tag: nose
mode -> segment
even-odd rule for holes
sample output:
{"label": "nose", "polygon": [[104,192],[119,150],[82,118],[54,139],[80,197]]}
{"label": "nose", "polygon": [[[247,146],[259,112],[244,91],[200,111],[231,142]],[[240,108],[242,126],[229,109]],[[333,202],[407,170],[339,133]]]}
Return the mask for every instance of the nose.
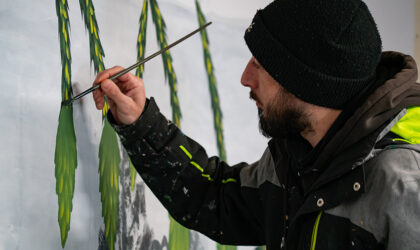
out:
{"label": "nose", "polygon": [[241,83],[244,87],[248,87],[252,90],[257,88],[258,87],[258,83],[256,75],[256,69],[253,63],[253,58],[251,58],[244,70],[241,79]]}

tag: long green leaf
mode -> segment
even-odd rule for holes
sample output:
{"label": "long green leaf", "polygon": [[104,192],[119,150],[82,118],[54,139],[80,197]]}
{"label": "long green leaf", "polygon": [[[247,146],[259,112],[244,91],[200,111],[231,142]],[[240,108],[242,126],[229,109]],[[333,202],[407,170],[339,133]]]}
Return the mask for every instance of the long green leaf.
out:
{"label": "long green leaf", "polygon": [[[120,154],[117,137],[115,133],[105,117],[109,109],[108,103],[105,99],[105,105],[102,113],[104,122],[104,126],[101,137],[99,155],[99,162],[100,184],[99,191],[101,192],[102,210],[102,215],[104,219],[105,229],[105,235],[108,245],[111,250],[114,250],[117,230],[118,220],[119,188],[119,174]],[[95,12],[93,4],[91,0],[79,0],[82,14],[85,24],[85,26],[89,34],[90,52],[91,63],[93,61],[95,73],[97,73],[105,69],[103,61],[104,53],[99,36],[99,29],[96,20]]]}
{"label": "long green leaf", "polygon": [[133,191],[134,191],[136,178],[137,172],[135,168],[130,159],[129,160],[129,166],[130,182],[130,190]]}
{"label": "long green leaf", "polygon": [[[55,166],[56,190],[58,198],[58,220],[60,231],[61,244],[64,249],[70,227],[70,223],[72,208],[72,201],[74,193],[75,175],[75,171],[77,167],[77,157],[76,140],[73,119],[73,108],[71,104],[70,106],[62,106],[60,110],[56,141],[55,156],[54,160]],[[62,70],[61,83],[61,91],[62,101],[67,100],[71,97],[72,90],[71,83],[71,65],[70,42],[69,33],[68,4],[66,0],[56,0],[56,11],[58,19],[58,32],[59,34]]]}
{"label": "long green leaf", "polygon": [[169,238],[168,249],[171,250],[185,250],[189,249],[190,237],[189,230],[184,227],[176,221],[171,217],[170,218]]}
{"label": "long green leaf", "polygon": [[[219,156],[221,160],[226,161],[226,154],[223,134],[222,115],[222,111],[221,111],[216,79],[214,73],[214,68],[211,57],[209,47],[209,41],[207,32],[204,28],[204,30],[200,31],[203,48],[203,52],[204,64],[207,74],[208,80],[208,84],[211,97],[211,104],[213,112],[213,116],[214,126],[216,134],[216,138],[218,149]],[[196,6],[197,16],[200,27],[206,23],[207,23],[204,15],[199,4],[198,0],[195,1]],[[217,244],[217,250],[237,250],[236,246],[229,246],[225,245]]]}
{"label": "long green leaf", "polygon": [[118,224],[119,196],[119,165],[121,160],[120,156],[120,152],[117,142],[117,137],[113,129],[106,118],[105,120],[99,150],[99,165],[100,183],[99,190],[101,193],[102,211],[102,215],[104,219],[105,227],[105,235],[109,248],[113,250],[115,243]]}
{"label": "long green leaf", "polygon": [[73,107],[71,106],[63,106],[60,111],[59,122],[56,140],[55,161],[56,192],[58,196],[58,206],[59,204],[58,219],[60,228],[61,246],[64,248],[70,227],[70,220],[72,209],[72,201],[74,192],[75,176],[75,172],[77,165],[77,161],[76,140],[73,123]]}
{"label": "long green leaf", "polygon": [[[92,0],[79,0],[82,16],[85,23],[85,27],[88,32],[89,36],[90,52],[90,59],[93,64],[94,68],[94,72],[97,73],[105,69],[103,59],[105,56],[101,43],[99,36],[99,30],[96,19],[95,11]],[[107,101],[105,99],[105,105],[103,109],[103,117],[104,119],[109,107]]]}
{"label": "long green leaf", "polygon": [[[143,4],[139,21],[139,30],[137,42],[137,61],[140,61],[144,59],[146,47],[146,32],[147,28],[148,10],[148,2],[147,0],[143,0]],[[140,78],[142,78],[144,70],[144,64],[142,64],[136,68],[136,76]]]}
{"label": "long green leaf", "polygon": [[[162,57],[165,75],[165,76],[169,83],[170,91],[170,98],[172,110],[172,121],[179,126],[181,117],[182,117],[180,108],[179,101],[177,94],[177,79],[174,68],[172,62],[172,57],[168,49],[162,53]],[[155,25],[157,39],[161,49],[167,46],[166,33],[166,26],[157,2],[154,0],[150,0],[151,7],[152,13],[152,18]]]}
{"label": "long green leaf", "polygon": [[237,248],[236,246],[226,245],[217,244],[217,250],[236,250]]}
{"label": "long green leaf", "polygon": [[[139,21],[139,30],[137,42],[137,61],[140,61],[144,59],[145,52],[146,46],[146,36],[147,20],[148,6],[148,2],[147,0],[143,0],[143,5]],[[131,187],[131,191],[133,191],[135,186],[135,182],[137,174],[137,172],[134,167],[131,161],[131,159],[129,163],[130,171]],[[136,76],[140,78],[142,78],[144,70],[144,64],[142,64],[137,67],[136,72]]]}
{"label": "long green leaf", "polygon": [[[219,157],[224,161],[226,161],[226,154],[223,136],[222,113],[220,105],[220,101],[217,88],[217,84],[216,79],[214,73],[214,68],[211,57],[209,49],[209,42],[207,33],[206,29],[200,31],[203,47],[204,63],[208,78],[209,88],[211,96],[211,104],[213,112],[214,122],[214,126],[216,134]],[[196,0],[196,7],[199,24],[201,26],[207,23],[198,1]]]}
{"label": "long green leaf", "polygon": [[[172,111],[172,121],[180,128],[180,120],[182,116],[178,99],[177,94],[177,80],[175,72],[172,63],[172,57],[168,49],[162,55],[163,64],[164,68],[165,76],[169,83],[170,91],[170,96]],[[170,218],[169,247],[168,245],[169,250],[185,250],[189,249],[190,235],[189,230],[182,226],[178,223],[171,217]],[[157,39],[161,49],[167,46],[166,33],[166,26],[157,3],[156,0],[150,0],[152,16],[153,21],[155,26]]]}

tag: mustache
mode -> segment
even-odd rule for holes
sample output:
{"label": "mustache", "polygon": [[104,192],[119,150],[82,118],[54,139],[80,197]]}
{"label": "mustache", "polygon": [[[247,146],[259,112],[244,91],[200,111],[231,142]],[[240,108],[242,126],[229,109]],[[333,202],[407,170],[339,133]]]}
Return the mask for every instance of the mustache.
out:
{"label": "mustache", "polygon": [[260,101],[255,93],[251,91],[249,95],[249,97],[250,99],[260,103]]}

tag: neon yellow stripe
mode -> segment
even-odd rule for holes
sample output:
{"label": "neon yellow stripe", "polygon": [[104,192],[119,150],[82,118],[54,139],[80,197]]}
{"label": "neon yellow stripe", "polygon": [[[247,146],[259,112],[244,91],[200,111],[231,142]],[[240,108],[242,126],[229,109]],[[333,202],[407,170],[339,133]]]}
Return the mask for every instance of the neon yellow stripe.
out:
{"label": "neon yellow stripe", "polygon": [[407,113],[392,127],[391,131],[406,140],[405,142],[412,144],[420,144],[420,128],[418,125],[420,122],[420,106],[415,106],[407,108]]}
{"label": "neon yellow stripe", "polygon": [[395,138],[395,139],[392,140],[395,141],[399,141],[404,142],[410,144],[415,144],[411,142],[411,141],[399,138]]}
{"label": "neon yellow stripe", "polygon": [[311,246],[310,250],[315,250],[316,244],[317,235],[319,223],[322,213],[322,211],[320,211],[316,219],[312,233],[311,242]]}
{"label": "neon yellow stripe", "polygon": [[196,167],[199,171],[203,173],[204,172],[203,168],[196,163],[197,162],[191,161],[190,162],[191,164]]}
{"label": "neon yellow stripe", "polygon": [[[190,164],[194,166],[196,168],[201,172],[203,177],[207,178],[210,181],[214,181],[209,174],[204,174],[204,169],[197,163],[193,161],[190,161]],[[179,145],[180,149],[190,158],[188,159],[192,159],[192,156],[190,152],[182,145]],[[237,182],[237,180],[233,178],[229,178],[227,179],[223,179],[222,182],[223,184],[231,182]]]}
{"label": "neon yellow stripe", "polygon": [[202,176],[206,178],[210,181],[214,181],[213,180],[210,175],[206,174],[202,174]]}
{"label": "neon yellow stripe", "polygon": [[235,182],[236,184],[237,180],[232,178],[229,178],[227,179],[222,180],[223,185],[224,184],[230,182]]}
{"label": "neon yellow stripe", "polygon": [[192,159],[192,156],[184,146],[181,145],[179,146],[189,158],[190,159]]}

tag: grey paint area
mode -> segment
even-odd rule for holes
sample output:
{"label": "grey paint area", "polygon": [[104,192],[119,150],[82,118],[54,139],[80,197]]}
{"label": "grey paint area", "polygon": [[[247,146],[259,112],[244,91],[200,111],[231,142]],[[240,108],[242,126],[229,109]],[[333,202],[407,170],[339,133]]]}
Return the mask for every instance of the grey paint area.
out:
{"label": "grey paint area", "polygon": [[129,163],[127,153],[123,150],[123,157],[121,162],[120,175],[120,195],[119,218],[119,224],[117,242],[119,249],[150,249],[153,239],[153,231],[148,225],[145,206],[146,205],[145,198],[145,184],[138,180],[133,191],[131,189],[131,183]]}

